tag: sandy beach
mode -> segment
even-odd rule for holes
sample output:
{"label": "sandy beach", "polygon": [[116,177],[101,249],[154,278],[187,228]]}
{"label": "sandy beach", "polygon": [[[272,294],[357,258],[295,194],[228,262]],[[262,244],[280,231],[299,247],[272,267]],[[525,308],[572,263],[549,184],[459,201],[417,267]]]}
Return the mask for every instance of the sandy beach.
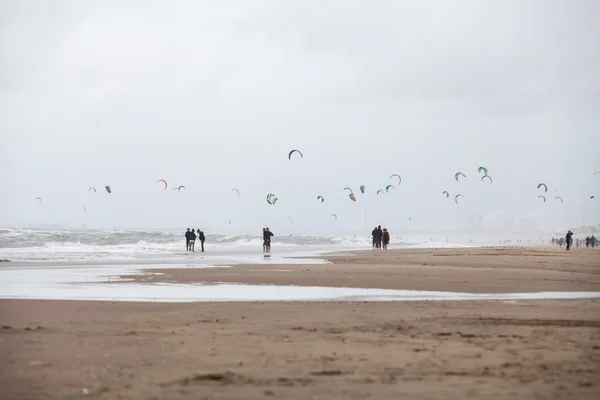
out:
{"label": "sandy beach", "polygon": [[275,264],[271,265],[240,265],[224,269],[152,269],[153,274],[134,277],[137,282],[166,282],[179,283],[202,282],[216,283],[220,282],[254,284],[395,289],[476,293],[519,293],[553,291],[600,291],[600,251],[580,249],[568,253],[561,249],[551,248],[506,248],[436,249],[380,251],[362,251],[324,257],[332,264],[314,265]]}
{"label": "sandy beach", "polygon": [[[365,399],[405,398],[410,399],[513,399],[517,398],[596,399],[600,394],[600,299],[516,301],[290,302],[149,303],[97,301],[0,300],[0,381],[5,399]],[[165,275],[141,275],[134,277],[137,282],[160,283],[226,282],[281,285],[349,287],[492,293],[555,291],[600,291],[600,254],[595,250],[577,249],[570,253],[550,248],[487,248],[479,249],[449,249],[353,253],[327,257],[331,265],[241,265],[228,268],[151,270]]]}

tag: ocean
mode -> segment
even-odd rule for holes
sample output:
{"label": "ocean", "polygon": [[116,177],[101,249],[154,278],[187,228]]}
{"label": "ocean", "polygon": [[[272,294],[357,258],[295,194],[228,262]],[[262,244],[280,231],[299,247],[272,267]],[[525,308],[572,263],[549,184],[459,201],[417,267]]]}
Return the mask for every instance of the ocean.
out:
{"label": "ocean", "polygon": [[[151,260],[164,259],[173,260],[190,258],[191,254],[185,251],[184,230],[152,230],[118,229],[89,230],[77,229],[42,229],[0,228],[0,259],[18,262],[85,262],[131,260]],[[272,241],[272,253],[281,256],[310,256],[339,251],[366,250],[371,249],[371,238],[367,236],[352,236],[347,237],[295,236],[275,236]],[[255,261],[256,256],[262,256],[262,236],[257,234],[206,233],[206,256],[217,256],[227,261],[241,263]],[[391,240],[390,248],[466,247],[470,244],[450,242],[442,237],[437,241],[425,235],[416,235],[410,241],[396,236]]]}

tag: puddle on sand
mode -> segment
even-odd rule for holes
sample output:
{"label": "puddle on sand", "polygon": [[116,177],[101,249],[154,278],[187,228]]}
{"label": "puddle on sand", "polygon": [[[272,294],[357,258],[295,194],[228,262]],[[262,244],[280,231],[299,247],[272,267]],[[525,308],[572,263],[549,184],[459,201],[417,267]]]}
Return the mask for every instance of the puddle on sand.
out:
{"label": "puddle on sand", "polygon": [[[95,266],[60,268],[14,268],[0,269],[0,298],[127,301],[166,302],[241,301],[411,301],[434,300],[501,300],[505,301],[553,299],[600,298],[600,292],[558,292],[495,294],[477,294],[445,292],[322,287],[251,285],[212,283],[198,284],[144,283],[129,283],[127,276],[141,273],[140,269],[150,269],[181,268],[182,265],[128,265],[124,266]],[[190,268],[201,268],[196,265]]]}
{"label": "puddle on sand", "polygon": [[349,288],[252,285],[220,284],[144,284],[122,283],[74,284],[70,283],[38,284],[34,283],[2,288],[0,298],[58,299],[65,300],[143,301],[148,302],[262,301],[411,301],[434,300],[524,300],[553,299],[600,298],[600,292],[559,292],[496,294],[478,294],[443,292],[395,290]]}

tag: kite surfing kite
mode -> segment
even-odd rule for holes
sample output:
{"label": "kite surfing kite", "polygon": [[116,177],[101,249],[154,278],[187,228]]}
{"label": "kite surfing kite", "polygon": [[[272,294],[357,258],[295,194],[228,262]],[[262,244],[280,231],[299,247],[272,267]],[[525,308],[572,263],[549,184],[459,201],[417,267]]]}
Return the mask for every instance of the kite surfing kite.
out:
{"label": "kite surfing kite", "polygon": [[351,188],[347,187],[346,187],[342,190],[346,190],[350,191],[350,192],[352,195],[353,191]]}
{"label": "kite surfing kite", "polygon": [[270,193],[267,196],[266,201],[267,199],[268,204],[275,205],[276,201],[278,200],[276,196],[274,194]]}
{"label": "kite surfing kite", "polygon": [[331,214],[331,215],[336,221],[338,218],[336,214]]}
{"label": "kite surfing kite", "polygon": [[402,179],[401,178],[398,174],[395,174],[391,175],[389,179],[393,179],[391,178],[396,177],[398,178],[398,185],[401,184]]}
{"label": "kite surfing kite", "polygon": [[409,216],[408,221],[412,223],[412,217],[410,217]]}
{"label": "kite surfing kite", "polygon": [[492,179],[489,175],[485,174],[487,175],[482,176],[481,180],[482,182],[484,178],[488,178],[490,182],[491,183],[492,183]]}
{"label": "kite surfing kite", "polygon": [[458,183],[459,179],[459,176],[462,175],[464,179],[465,177],[466,179],[466,175],[465,174],[461,172],[457,172],[455,175],[455,179]]}
{"label": "kite surfing kite", "polygon": [[352,192],[349,196],[350,199],[355,202],[356,200],[356,198]]}
{"label": "kite surfing kite", "polygon": [[364,195],[365,191],[365,187],[366,186],[362,185],[360,187],[361,194],[362,192]]}
{"label": "kite surfing kite", "polygon": [[600,171],[596,171],[594,174],[594,177],[596,174],[600,174]]}
{"label": "kite surfing kite", "polygon": [[548,190],[548,189],[546,185],[547,184],[541,183],[537,186],[537,190],[538,189],[543,186],[545,190],[546,194]]}
{"label": "kite surfing kite", "polygon": [[80,208],[84,211],[82,212],[86,212],[87,211],[85,207],[82,207]]}
{"label": "kite surfing kite", "polygon": [[320,198],[321,202],[324,202],[324,198],[321,196],[317,196],[317,200],[319,200]]}
{"label": "kite surfing kite", "polygon": [[562,197],[558,196],[557,197],[556,195],[555,200],[559,199],[561,202],[562,204],[563,202],[563,201]]}
{"label": "kite surfing kite", "polygon": [[450,196],[449,192],[445,191],[444,191],[441,193],[447,197],[445,198],[449,198],[449,194]]}
{"label": "kite surfing kite", "polygon": [[237,194],[238,199],[240,195],[240,194],[239,190],[235,188],[230,189],[232,190],[230,191],[238,193]]}
{"label": "kite surfing kite", "polygon": [[38,202],[39,205],[42,201],[41,197],[36,197],[36,199]]}
{"label": "kite surfing kite", "polygon": [[88,190],[88,192],[92,192],[92,190],[95,194],[97,192],[95,188],[94,187],[90,187]]}
{"label": "kite surfing kite", "polygon": [[458,202],[458,198],[460,197],[463,197],[464,199],[465,196],[461,194],[457,194],[455,197],[455,203],[457,204],[461,204]]}
{"label": "kite surfing kite", "polygon": [[303,158],[303,154],[298,150],[296,149],[292,150],[291,150],[288,155],[288,158],[290,161],[293,153],[298,153],[301,157],[302,158]]}
{"label": "kite surfing kite", "polygon": [[110,194],[111,192],[112,194],[111,187],[107,185],[106,187],[105,185],[105,188],[106,192]]}
{"label": "kite surfing kite", "polygon": [[159,180],[155,183],[160,183],[160,182],[164,183],[164,190],[166,191],[168,186],[167,182],[165,180],[161,179],[162,180]]}
{"label": "kite surfing kite", "polygon": [[377,195],[385,193],[382,191],[384,190],[378,190],[377,193]]}
{"label": "kite surfing kite", "polygon": [[187,190],[185,186],[182,185],[180,186],[176,189],[180,192],[181,189],[183,189]]}
{"label": "kite surfing kite", "polygon": [[594,199],[596,197],[594,196],[590,196],[590,199]]}
{"label": "kite surfing kite", "polygon": [[480,167],[479,166],[478,171],[480,174],[483,170],[484,174],[484,175],[488,175],[488,171],[487,168],[483,167]]}
{"label": "kite surfing kite", "polygon": [[545,204],[546,201],[546,197],[541,195],[537,197],[539,198],[537,199],[542,198]]}
{"label": "kite surfing kite", "polygon": [[283,217],[289,219],[289,220],[290,225],[293,221],[292,217],[290,216],[285,216]]}
{"label": "kite surfing kite", "polygon": [[386,191],[388,194],[390,189],[394,189],[396,188],[392,185],[387,185],[385,191],[386,189]]}

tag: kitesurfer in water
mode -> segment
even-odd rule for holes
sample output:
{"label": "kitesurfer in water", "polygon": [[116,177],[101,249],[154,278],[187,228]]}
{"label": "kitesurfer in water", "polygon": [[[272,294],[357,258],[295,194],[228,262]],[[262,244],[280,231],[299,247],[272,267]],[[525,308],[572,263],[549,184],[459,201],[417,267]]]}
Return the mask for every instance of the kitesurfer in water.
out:
{"label": "kitesurfer in water", "polygon": [[263,243],[265,250],[265,252],[270,253],[271,241],[271,237],[275,235],[271,232],[270,231],[268,227],[264,229],[263,234],[263,238],[264,242]]}
{"label": "kitesurfer in water", "polygon": [[386,250],[387,250],[390,239],[390,235],[387,229],[385,228],[384,228],[382,233],[383,249]]}
{"label": "kitesurfer in water", "polygon": [[200,241],[201,247],[201,252],[203,252],[205,251],[204,248],[205,237],[204,232],[199,229],[197,229],[198,239]]}

